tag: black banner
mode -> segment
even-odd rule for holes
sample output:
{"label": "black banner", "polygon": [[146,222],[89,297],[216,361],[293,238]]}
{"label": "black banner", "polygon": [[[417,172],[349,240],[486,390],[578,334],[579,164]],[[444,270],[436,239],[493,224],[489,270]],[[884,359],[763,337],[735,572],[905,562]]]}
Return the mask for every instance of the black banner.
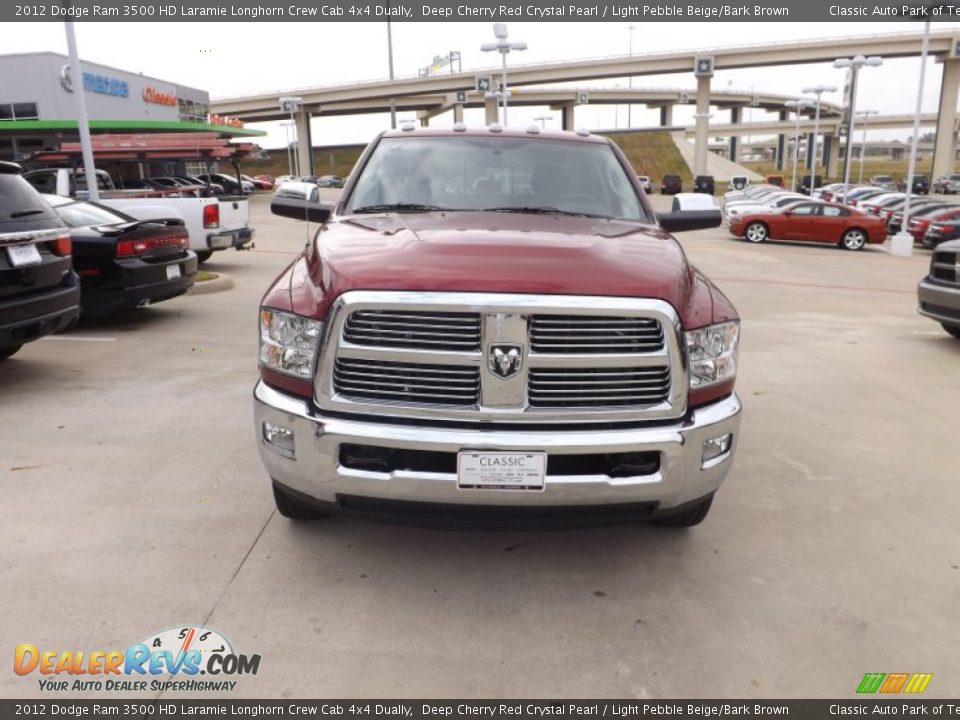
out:
{"label": "black banner", "polygon": [[890,696],[870,699],[842,700],[481,700],[189,700],[161,698],[153,701],[108,699],[96,700],[0,700],[0,718],[55,717],[187,718],[210,717],[281,718],[330,717],[377,720],[409,718],[413,720],[545,720],[549,718],[567,718],[625,720],[661,720],[665,718],[790,717],[806,720],[882,715],[891,716],[960,718],[960,700],[919,700]]}
{"label": "black banner", "polygon": [[256,21],[381,22],[386,20],[423,22],[476,21],[585,21],[589,22],[658,21],[792,21],[819,22],[840,21],[879,22],[893,20],[960,21],[960,6],[928,0],[865,2],[830,0],[764,0],[760,2],[725,2],[718,0],[667,1],[595,0],[508,0],[504,2],[493,0],[183,0],[179,2],[147,0],[38,0],[34,2],[0,3],[0,21],[117,21],[175,22],[192,21],[234,22]]}

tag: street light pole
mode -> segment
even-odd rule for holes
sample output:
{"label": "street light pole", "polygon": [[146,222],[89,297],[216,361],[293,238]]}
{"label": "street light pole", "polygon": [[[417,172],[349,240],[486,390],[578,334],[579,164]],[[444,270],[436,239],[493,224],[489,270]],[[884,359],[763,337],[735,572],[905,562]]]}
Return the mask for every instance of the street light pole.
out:
{"label": "street light pole", "polygon": [[[295,111],[302,102],[303,98],[299,96],[286,96],[279,99],[281,109],[289,112],[292,130],[296,144],[296,148],[294,154],[295,161],[294,166],[296,176],[301,176],[300,157],[300,140],[295,119]],[[312,148],[308,148],[307,151],[312,153]]]}
{"label": "street light pole", "polygon": [[[68,49],[68,53],[70,62],[71,78],[79,131],[84,169],[89,199],[95,202],[99,200],[99,190],[94,161],[91,136],[86,104],[82,70],[77,48],[73,21],[64,21]],[[72,3],[67,2],[67,8],[71,7]]]}
{"label": "street light pole", "polygon": [[795,146],[794,150],[793,167],[791,187],[792,191],[796,192],[796,179],[800,145],[800,133],[799,129],[800,121],[800,112],[801,108],[808,106],[808,102],[804,100],[785,101],[784,105],[795,109],[796,127],[794,139]]}
{"label": "street light pole", "polygon": [[901,230],[892,238],[890,251],[893,256],[908,257],[912,255],[913,245],[913,238],[908,231],[908,227],[910,211],[910,201],[913,190],[913,183],[918,145],[926,64],[929,49],[930,27],[930,21],[925,21],[924,26],[924,32],[921,55],[921,62],[914,118],[913,133],[907,179],[906,198],[902,217]]}
{"label": "street light pole", "polygon": [[[819,119],[820,115],[821,95],[825,92],[834,92],[838,89],[832,86],[819,85],[811,87],[805,88],[801,91],[806,94],[816,94],[815,109],[815,121],[814,126],[813,149],[811,168],[811,186],[815,186],[817,171],[818,157]],[[813,187],[809,188],[812,193]]]}
{"label": "street light pole", "polygon": [[503,126],[507,126],[507,99],[509,95],[507,84],[507,55],[512,51],[522,51],[527,49],[527,44],[521,41],[515,42],[509,42],[506,24],[502,23],[494,23],[493,28],[497,41],[493,43],[484,43],[481,47],[482,52],[490,52],[495,51],[500,53],[502,57],[501,87],[500,92],[502,103]]}
{"label": "street light pole", "polygon": [[844,186],[842,198],[843,203],[846,204],[849,183],[850,163],[853,141],[853,127],[856,99],[858,73],[862,66],[880,66],[883,62],[882,58],[875,56],[865,57],[861,54],[851,58],[838,59],[833,62],[833,67],[839,69],[847,68],[850,73],[850,93],[847,124],[847,138],[845,148],[844,177]]}
{"label": "street light pole", "polygon": [[539,121],[541,124],[541,129],[545,129],[546,125],[546,121],[552,120],[552,116],[546,115],[542,115],[534,118],[535,121]]}
{"label": "street light pole", "polygon": [[[392,9],[392,0],[388,0],[387,33],[388,55],[389,79],[391,83],[394,81],[394,66],[393,55],[392,32],[392,26],[389,13]],[[391,96],[389,101],[391,125],[391,129],[396,129],[396,98]]]}
{"label": "street light pole", "polygon": [[862,184],[863,180],[864,161],[867,147],[867,137],[868,119],[870,115],[878,114],[878,111],[872,110],[866,110],[855,113],[864,118],[864,122],[860,158],[860,166],[859,171],[858,184]]}

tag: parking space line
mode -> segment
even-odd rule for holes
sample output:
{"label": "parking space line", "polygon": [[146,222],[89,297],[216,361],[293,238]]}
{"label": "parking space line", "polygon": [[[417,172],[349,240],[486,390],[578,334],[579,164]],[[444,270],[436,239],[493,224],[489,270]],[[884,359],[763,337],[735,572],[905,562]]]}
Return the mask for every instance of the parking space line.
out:
{"label": "parking space line", "polygon": [[71,336],[49,335],[41,338],[39,340],[52,341],[65,341],[88,342],[115,342],[117,338],[109,337],[79,336]]}

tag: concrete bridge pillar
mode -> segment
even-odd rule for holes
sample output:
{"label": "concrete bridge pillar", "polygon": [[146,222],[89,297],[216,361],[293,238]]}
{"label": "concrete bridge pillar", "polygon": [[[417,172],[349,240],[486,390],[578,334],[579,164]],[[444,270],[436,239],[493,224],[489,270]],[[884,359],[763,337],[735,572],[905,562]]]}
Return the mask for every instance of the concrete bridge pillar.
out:
{"label": "concrete bridge pillar", "polygon": [[[785,134],[782,133],[777,135],[777,142],[775,158],[776,160],[776,169],[779,171],[783,171],[785,163],[786,147],[787,147]],[[789,120],[789,115],[788,111],[782,110],[779,113],[779,119],[781,122],[785,122]]]}
{"label": "concrete bridge pillar", "polygon": [[958,93],[960,89],[960,60],[948,60],[943,61],[943,74],[936,131],[932,176],[931,181],[941,176],[951,173],[954,169],[957,147],[956,120],[957,113]]}
{"label": "concrete bridge pillar", "polygon": [[314,175],[314,164],[312,148],[312,138],[310,126],[310,122],[312,115],[310,111],[306,109],[301,109],[295,112],[295,120],[297,143],[297,159],[300,175]]}
{"label": "concrete bridge pillar", "polygon": [[485,120],[485,125],[488,125],[499,122],[498,103],[496,98],[486,98],[484,102]]}
{"label": "concrete bridge pillar", "polygon": [[575,124],[574,113],[575,105],[572,103],[562,105],[562,129],[566,131],[575,131],[574,122]]}
{"label": "concrete bridge pillar", "polygon": [[699,76],[697,80],[697,93],[695,129],[694,175],[707,175],[707,163],[709,122],[710,94],[711,78],[707,76]]}
{"label": "concrete bridge pillar", "polygon": [[[739,162],[739,151],[740,137],[734,134],[729,138],[729,159],[734,162]],[[742,109],[739,107],[731,107],[730,112],[731,116],[730,121],[732,125],[736,125],[740,124],[742,116]]]}
{"label": "concrete bridge pillar", "polygon": [[462,104],[458,103],[453,105],[454,123],[460,123],[464,122],[464,109]]}
{"label": "concrete bridge pillar", "polygon": [[823,161],[824,169],[822,174],[825,178],[829,177],[833,178],[837,176],[839,165],[839,160],[840,146],[839,137],[835,135],[825,135],[823,141],[824,152]]}
{"label": "concrete bridge pillar", "polygon": [[660,112],[660,127],[668,127],[673,125],[673,105],[664,105],[659,108]]}

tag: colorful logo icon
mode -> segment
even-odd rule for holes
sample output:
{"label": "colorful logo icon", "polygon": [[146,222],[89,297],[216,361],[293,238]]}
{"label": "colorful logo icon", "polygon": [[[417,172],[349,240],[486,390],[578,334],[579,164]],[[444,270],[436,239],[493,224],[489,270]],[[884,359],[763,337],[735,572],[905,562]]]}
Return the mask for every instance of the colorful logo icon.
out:
{"label": "colorful logo icon", "polygon": [[916,694],[923,693],[933,677],[933,673],[866,673],[855,691],[859,694],[870,694],[881,693],[890,694],[903,693]]}

